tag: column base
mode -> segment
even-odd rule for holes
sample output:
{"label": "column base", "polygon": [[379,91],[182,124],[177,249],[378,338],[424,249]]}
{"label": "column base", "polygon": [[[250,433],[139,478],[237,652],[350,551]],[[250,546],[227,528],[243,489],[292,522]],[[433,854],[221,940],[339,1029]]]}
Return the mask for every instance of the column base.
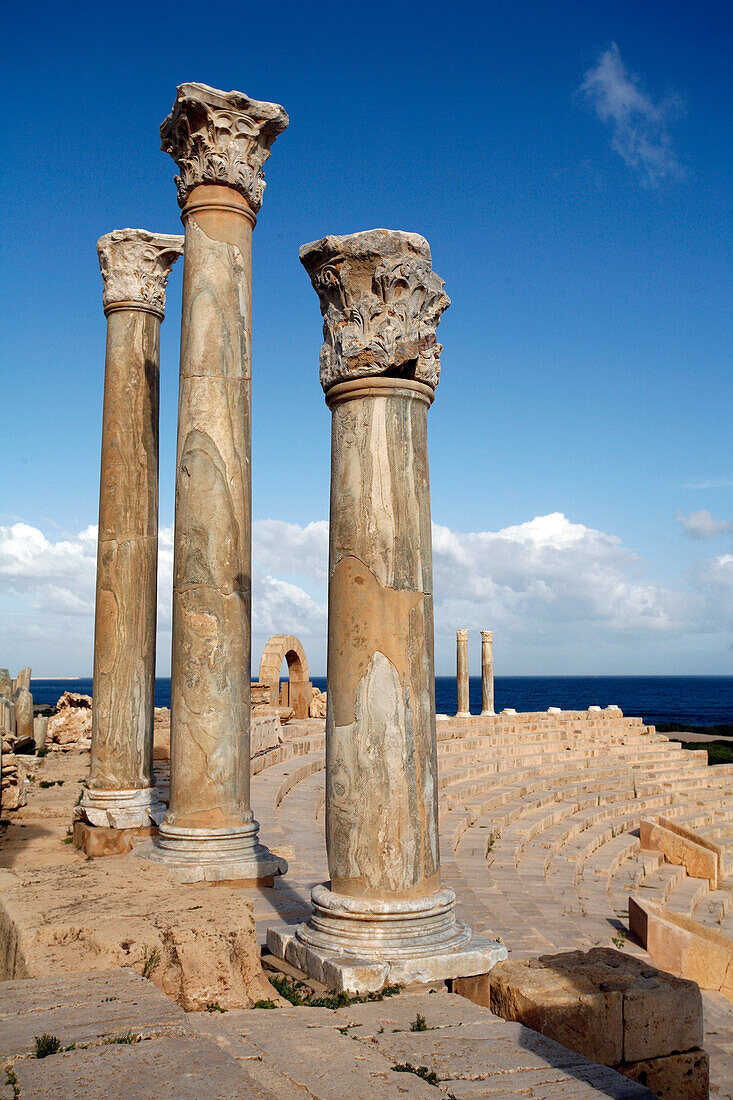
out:
{"label": "column base", "polygon": [[484,717],[489,716],[496,716],[496,712],[493,710],[483,710],[480,712],[480,716]]}
{"label": "column base", "polygon": [[149,844],[139,845],[134,854],[162,864],[182,882],[226,882],[242,880],[252,884],[272,885],[273,876],[286,874],[288,869],[287,861],[275,855],[258,841],[258,822],[252,821],[243,825],[229,828],[190,828],[171,825],[164,822],[160,827],[158,838]]}
{"label": "column base", "polygon": [[472,716],[470,711],[466,711],[460,712],[460,711],[455,714],[455,718],[468,718]]}
{"label": "column base", "polygon": [[291,963],[332,990],[362,993],[378,991],[388,984],[424,983],[486,973],[507,956],[507,949],[497,942],[472,935],[471,930],[456,919],[454,914],[455,892],[448,887],[426,897],[395,900],[380,899],[368,900],[334,893],[323,884],[312,890],[313,913],[309,922],[298,926],[277,925],[267,930],[267,946],[274,955]]}
{"label": "column base", "polygon": [[81,804],[74,809],[74,820],[79,820],[94,826],[116,829],[137,829],[160,825],[164,819],[166,808],[159,800],[156,787],[149,788],[113,790],[89,788],[84,789]]}

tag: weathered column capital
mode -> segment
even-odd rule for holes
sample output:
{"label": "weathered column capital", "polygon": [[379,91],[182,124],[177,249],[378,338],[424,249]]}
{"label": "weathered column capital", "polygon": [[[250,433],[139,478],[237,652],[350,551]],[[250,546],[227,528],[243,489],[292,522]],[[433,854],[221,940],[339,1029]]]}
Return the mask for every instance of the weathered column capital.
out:
{"label": "weathered column capital", "polygon": [[468,640],[468,629],[458,629],[456,632],[457,637],[457,641],[463,642]]}
{"label": "weathered column capital", "polygon": [[489,631],[481,630],[482,641],[491,643],[493,640],[493,632]]}
{"label": "weathered column capital", "polygon": [[289,125],[289,117],[279,104],[256,101],[237,91],[224,92],[199,83],[186,83],[177,87],[177,96],[172,110],[160,127],[161,149],[173,156],[182,174],[176,178],[179,206],[184,207],[191,191],[199,185],[219,184],[233,188],[245,197],[255,214],[260,210],[265,186],[263,167],[275,140]]}
{"label": "weathered column capital", "polygon": [[420,235],[399,231],[377,229],[346,236],[329,236],[303,246],[299,254],[318,295],[324,320],[323,331],[324,341],[320,356],[320,379],[324,391],[339,382],[388,373],[438,386],[442,345],[436,341],[436,328],[450,301],[443,289],[443,280],[433,271],[429,243]]}
{"label": "weathered column capital", "polygon": [[184,237],[177,235],[158,235],[139,229],[123,229],[106,234],[99,239],[97,249],[104,286],[103,303],[105,314],[119,308],[135,308],[147,310],[163,318],[165,307],[165,289],[172,266],[183,253]]}

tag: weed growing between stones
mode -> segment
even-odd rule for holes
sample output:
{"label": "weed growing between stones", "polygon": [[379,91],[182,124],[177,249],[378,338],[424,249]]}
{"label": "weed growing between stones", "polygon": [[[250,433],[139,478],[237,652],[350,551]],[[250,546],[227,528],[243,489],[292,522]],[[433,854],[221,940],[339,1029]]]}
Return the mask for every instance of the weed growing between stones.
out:
{"label": "weed growing between stones", "polygon": [[268,999],[261,999],[254,1003],[253,1008],[258,1009],[276,1009],[277,1005],[271,999],[267,998]]}
{"label": "weed growing between stones", "polygon": [[17,1076],[12,1066],[10,1065],[5,1067],[6,1079],[5,1083],[13,1090],[13,1100],[19,1100],[20,1096],[20,1089]]}
{"label": "weed growing between stones", "polygon": [[158,947],[154,947],[150,950],[146,945],[143,950],[143,957],[142,978],[151,979],[152,975],[160,963],[161,956]]}
{"label": "weed growing between stones", "polygon": [[36,750],[36,755],[38,758],[42,758],[49,754],[50,750],[45,746],[44,746]]}
{"label": "weed growing between stones", "polygon": [[437,1087],[439,1084],[439,1078],[435,1072],[424,1066],[415,1067],[410,1063],[397,1064],[392,1067],[394,1072],[402,1072],[411,1073],[416,1075],[424,1080],[428,1083]]}
{"label": "weed growing between stones", "polygon": [[612,943],[615,945],[618,950],[622,950],[626,942],[627,935],[626,931],[622,927],[612,939]]}
{"label": "weed growing between stones", "polygon": [[123,1035],[104,1040],[109,1045],[133,1045],[139,1043],[143,1037],[139,1034],[129,1032]]}
{"label": "weed growing between stones", "polygon": [[218,1001],[211,1001],[206,1003],[205,1007],[207,1012],[212,1013],[217,1012],[222,1013],[226,1011],[223,1007],[222,1009]]}
{"label": "weed growing between stones", "polygon": [[58,1053],[61,1049],[61,1044],[59,1039],[55,1036],[46,1033],[41,1036],[35,1036],[35,1058],[40,1059]]}
{"label": "weed growing between stones", "polygon": [[418,1013],[415,1020],[411,1023],[410,1028],[412,1032],[421,1032],[429,1030],[426,1023],[425,1017]]}
{"label": "weed growing between stones", "polygon": [[363,995],[351,994],[343,991],[335,994],[321,996],[316,994],[302,983],[285,975],[270,973],[268,979],[281,996],[295,1006],[320,1007],[334,1010],[354,1004],[379,1001],[397,994],[401,991],[401,985],[387,985],[382,990]]}

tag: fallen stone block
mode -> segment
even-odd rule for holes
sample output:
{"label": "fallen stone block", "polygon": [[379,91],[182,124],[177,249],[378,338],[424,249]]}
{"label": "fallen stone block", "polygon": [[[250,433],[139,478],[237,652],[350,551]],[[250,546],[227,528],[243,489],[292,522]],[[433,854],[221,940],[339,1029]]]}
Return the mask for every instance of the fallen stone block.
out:
{"label": "fallen stone block", "polygon": [[717,889],[721,853],[720,848],[696,834],[677,825],[665,818],[659,817],[657,821],[646,819],[640,822],[640,842],[642,848],[661,852],[669,863],[684,867],[689,876],[699,878],[708,879],[711,891]]}
{"label": "fallen stone block", "polygon": [[[537,959],[510,960],[496,965],[490,976],[490,1007],[499,1016],[522,1024],[599,1063],[618,1068],[625,1075],[630,1064],[662,1059],[691,1051],[699,1054],[703,1039],[702,999],[697,984],[664,972],[636,958],[614,950],[601,948],[585,952],[576,951]],[[665,1062],[666,1076],[673,1078],[676,1064],[681,1076],[688,1064]],[[685,1092],[668,1091],[663,1097],[685,1097]]]}

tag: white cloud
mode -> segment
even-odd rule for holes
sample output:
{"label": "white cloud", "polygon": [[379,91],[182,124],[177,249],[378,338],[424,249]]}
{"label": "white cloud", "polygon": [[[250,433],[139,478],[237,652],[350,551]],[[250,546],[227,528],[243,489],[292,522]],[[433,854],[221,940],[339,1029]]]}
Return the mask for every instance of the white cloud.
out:
{"label": "white cloud", "polygon": [[611,146],[645,185],[656,186],[669,177],[678,177],[685,174],[673,149],[669,127],[684,111],[684,103],[678,95],[671,94],[656,102],[642,90],[639,79],[626,68],[616,44],[612,43],[599,57],[595,65],[585,74],[580,89],[594,109],[597,117],[611,129]]}
{"label": "white cloud", "polygon": [[708,510],[703,509],[689,514],[678,512],[675,518],[690,538],[697,540],[708,540],[725,533],[733,533],[733,522],[728,521],[716,520]]}
{"label": "white cloud", "polygon": [[[711,653],[722,647],[709,639],[729,631],[733,615],[733,554],[703,559],[672,585],[651,579],[644,563],[615,536],[570,520],[559,512],[498,530],[459,533],[437,524],[433,527],[436,663],[439,673],[454,668],[455,627],[495,629],[499,659],[503,650],[506,672],[612,671],[607,662],[615,655],[626,662],[621,672],[644,668],[660,672],[665,653],[682,662],[691,636],[707,637]],[[0,618],[3,623],[2,664],[33,664],[37,675],[86,675],[91,669],[96,546],[95,528],[51,541],[39,529],[20,523],[0,528]],[[325,671],[328,529],[325,520],[302,526],[269,520],[253,524],[253,667],[255,674],[264,643],[272,633],[294,633],[302,637],[313,673]],[[159,672],[169,672],[172,568],[172,529],[165,527],[159,534]]]}

